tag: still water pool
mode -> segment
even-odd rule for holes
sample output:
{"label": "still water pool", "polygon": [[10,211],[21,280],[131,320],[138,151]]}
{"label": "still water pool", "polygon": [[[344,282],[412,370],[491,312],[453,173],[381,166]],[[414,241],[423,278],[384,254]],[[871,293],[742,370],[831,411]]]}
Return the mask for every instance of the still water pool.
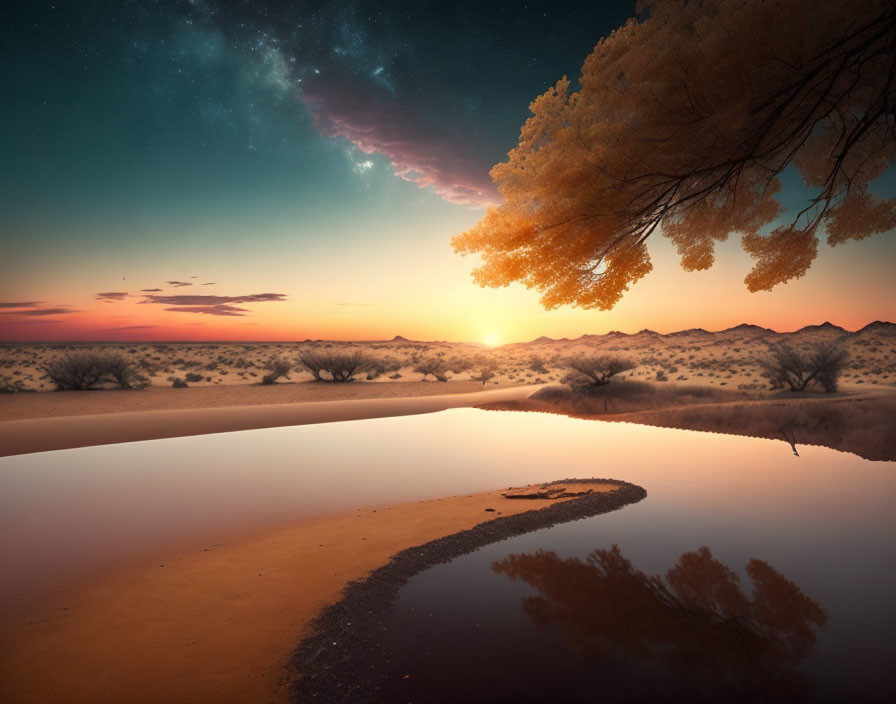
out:
{"label": "still water pool", "polygon": [[394,626],[370,661],[389,675],[384,693],[404,701],[477,700],[497,691],[507,701],[572,700],[603,695],[639,700],[697,692],[696,698],[756,699],[771,692],[788,698],[873,700],[896,690],[896,601],[896,464],[871,462],[825,448],[801,447],[799,457],[783,442],[571,419],[559,416],[459,409],[428,415],[241,432],[25,455],[0,459],[0,597],[6,607],[76,572],[99,571],[127,558],[190,541],[218,540],[288,520],[364,506],[457,494],[568,477],[615,477],[644,487],[648,498],[618,511],[503,541],[420,574],[406,585],[390,617]]}

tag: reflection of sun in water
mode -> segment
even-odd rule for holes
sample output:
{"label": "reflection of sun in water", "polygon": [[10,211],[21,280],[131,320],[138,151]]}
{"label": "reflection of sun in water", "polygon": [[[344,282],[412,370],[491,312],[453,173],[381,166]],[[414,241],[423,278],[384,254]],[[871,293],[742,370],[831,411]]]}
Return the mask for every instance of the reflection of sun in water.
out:
{"label": "reflection of sun in water", "polygon": [[495,333],[487,333],[484,338],[484,342],[487,346],[492,347],[498,346],[500,342],[499,336]]}

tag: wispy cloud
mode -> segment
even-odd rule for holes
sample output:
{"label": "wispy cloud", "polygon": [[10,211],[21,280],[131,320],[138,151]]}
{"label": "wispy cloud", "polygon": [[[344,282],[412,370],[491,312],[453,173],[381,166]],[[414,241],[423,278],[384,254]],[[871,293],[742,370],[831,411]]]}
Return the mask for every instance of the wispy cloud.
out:
{"label": "wispy cloud", "polygon": [[103,300],[108,302],[115,301],[119,301],[123,300],[129,296],[129,292],[101,292],[95,294],[95,300]]}
{"label": "wispy cloud", "polygon": [[146,325],[136,325],[105,328],[105,331],[109,332],[120,331],[133,330],[155,328],[159,326],[153,325],[148,324]]}
{"label": "wispy cloud", "polygon": [[235,304],[271,302],[281,302],[286,300],[286,295],[278,293],[261,293],[255,294],[232,296],[198,295],[163,295],[147,294],[141,304],[156,304],[170,306],[164,309],[171,312],[187,313],[233,317],[241,317],[250,311],[239,307]]}
{"label": "wispy cloud", "polygon": [[216,282],[206,282],[202,284],[203,286],[216,285]]}
{"label": "wispy cloud", "polygon": [[3,315],[28,316],[34,316],[38,317],[56,315],[62,315],[74,313],[79,311],[74,309],[57,307],[57,308],[34,309],[24,310],[19,310],[4,312]]}
{"label": "wispy cloud", "polygon": [[261,293],[248,295],[232,296],[198,295],[148,295],[143,303],[149,303],[180,306],[211,306],[225,304],[232,304],[266,302],[280,302],[286,300],[286,295],[278,293]]}
{"label": "wispy cloud", "polygon": [[164,309],[167,311],[183,313],[191,313],[233,317],[243,317],[248,310],[234,306],[222,304],[216,305],[208,305],[188,306],[174,307]]}
{"label": "wispy cloud", "polygon": [[53,319],[42,319],[40,320],[12,321],[4,322],[5,325],[15,325],[56,324],[64,322],[65,321]]}
{"label": "wispy cloud", "polygon": [[312,112],[315,126],[324,136],[345,138],[365,154],[380,153],[389,158],[396,175],[421,187],[430,186],[438,196],[451,202],[481,207],[500,202],[500,198],[488,174],[491,164],[484,163],[470,136],[452,130],[428,117],[425,109],[399,99],[384,86],[359,79],[354,71],[340,71],[332,66],[326,75],[310,77],[303,85],[301,97]]}
{"label": "wispy cloud", "polygon": [[164,289],[158,288],[151,288],[147,289],[143,289],[139,290],[142,292],[146,292],[150,293],[155,292],[160,292]]}
{"label": "wispy cloud", "polygon": [[190,282],[176,281],[166,281],[165,283],[171,286],[178,287],[185,287],[194,285]]}
{"label": "wispy cloud", "polygon": [[31,301],[27,302],[0,302],[0,309],[7,308],[23,308],[36,306],[45,302],[43,301]]}

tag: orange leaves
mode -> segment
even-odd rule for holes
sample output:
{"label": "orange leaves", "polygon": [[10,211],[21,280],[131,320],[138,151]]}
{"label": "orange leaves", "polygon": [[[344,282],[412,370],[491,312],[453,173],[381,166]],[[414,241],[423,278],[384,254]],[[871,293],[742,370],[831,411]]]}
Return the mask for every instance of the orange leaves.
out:
{"label": "orange leaves", "polygon": [[826,225],[828,236],[828,243],[832,245],[840,244],[850,239],[861,240],[871,235],[888,231],[896,226],[896,198],[883,200],[864,192],[851,192],[830,212]]}
{"label": "orange leaves", "polygon": [[744,279],[750,292],[769,290],[776,285],[803,276],[817,255],[817,239],[813,230],[799,230],[792,226],[783,226],[775,229],[769,236],[764,237],[756,233],[747,233],[742,240],[743,247],[756,261],[754,268]]}
{"label": "orange leaves", "polygon": [[[572,92],[565,77],[531,104],[532,115],[522,128],[518,146],[490,172],[505,202],[452,242],[458,253],[481,253],[484,263],[474,274],[480,285],[503,286],[516,281],[541,292],[543,305],[609,309],[652,267],[644,243],[658,230],[674,241],[687,271],[712,266],[715,245],[736,231],[757,264],[746,280],[749,290],[765,290],[805,273],[817,254],[816,230],[826,223],[831,244],[885,231],[896,225],[896,204],[868,196],[867,184],[896,159],[890,91],[882,66],[893,61],[896,43],[896,11],[880,0],[856,0],[848,5],[807,0],[768,0],[762,3],[720,0],[691,3],[657,0],[641,20],[633,20],[599,42],[583,66],[580,92]],[[766,237],[759,233],[782,213],[774,197],[780,188],[779,174],[792,162],[821,193],[808,225],[779,227]]]}

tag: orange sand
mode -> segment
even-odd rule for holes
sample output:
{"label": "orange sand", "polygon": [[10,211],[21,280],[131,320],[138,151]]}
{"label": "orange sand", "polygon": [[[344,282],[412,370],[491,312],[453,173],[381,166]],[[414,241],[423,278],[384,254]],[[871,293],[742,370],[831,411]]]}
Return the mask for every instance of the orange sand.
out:
{"label": "orange sand", "polygon": [[[463,530],[501,514],[510,515],[549,505],[549,500],[507,500],[500,490],[491,492],[368,509],[334,516],[311,518],[230,544],[203,547],[112,574],[85,588],[74,589],[39,608],[32,608],[3,627],[0,673],[4,702],[278,702],[288,700],[287,658],[320,608],[337,600],[346,583],[362,577],[402,549]],[[609,484],[582,487],[607,492],[617,487]]]}

